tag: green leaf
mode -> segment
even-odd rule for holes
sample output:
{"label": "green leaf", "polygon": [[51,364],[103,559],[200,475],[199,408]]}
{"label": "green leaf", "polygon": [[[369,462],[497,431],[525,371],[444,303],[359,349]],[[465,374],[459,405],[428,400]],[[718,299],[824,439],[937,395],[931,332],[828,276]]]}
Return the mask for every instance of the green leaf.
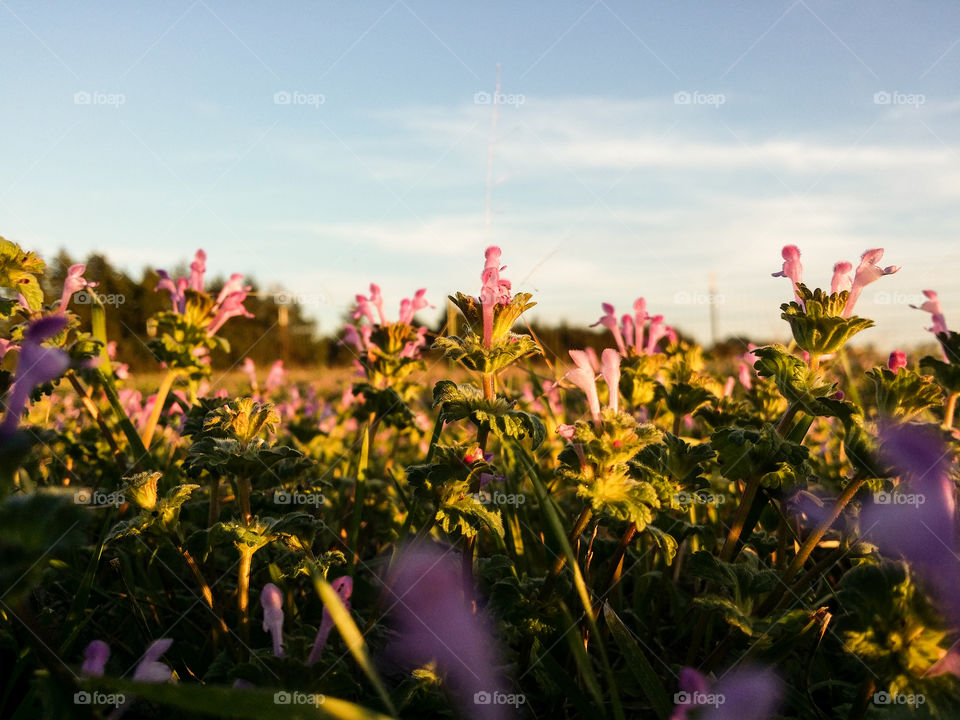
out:
{"label": "green leaf", "polygon": [[637,680],[654,709],[656,716],[662,720],[667,720],[672,712],[672,704],[670,698],[659,677],[635,639],[618,615],[614,611],[608,603],[603,603],[604,618],[614,640],[625,658],[627,666]]}
{"label": "green leaf", "polygon": [[312,718],[328,718],[332,720],[389,720],[390,717],[351,702],[332,697],[316,695],[324,700],[315,705],[282,703],[283,698],[290,696],[290,692],[283,690],[268,690],[256,688],[238,689],[219,686],[181,683],[175,684],[143,683],[105,677],[83,682],[84,688],[122,693],[129,698],[138,697],[159,704],[178,709],[188,714],[203,713],[218,717],[228,716],[248,720],[308,720]]}
{"label": "green leaf", "polygon": [[38,281],[38,276],[43,274],[46,265],[35,253],[24,251],[16,244],[0,236],[0,287],[9,288],[22,295],[32,311],[39,311],[43,305],[44,296]]}

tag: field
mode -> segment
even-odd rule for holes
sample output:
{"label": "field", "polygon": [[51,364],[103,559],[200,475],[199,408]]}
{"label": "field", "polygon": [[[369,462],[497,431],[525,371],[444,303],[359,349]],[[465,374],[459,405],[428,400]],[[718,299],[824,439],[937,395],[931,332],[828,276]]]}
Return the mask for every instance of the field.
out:
{"label": "field", "polygon": [[838,262],[829,288],[806,286],[797,247],[782,249],[782,314],[790,345],[746,346],[722,358],[683,338],[640,297],[630,309],[601,305],[606,349],[544,348],[522,317],[537,299],[508,281],[498,247],[477,258],[476,287],[448,289],[459,318],[457,332],[430,333],[415,318],[427,304],[423,291],[385,301],[375,283],[362,289],[343,341],[355,357],[351,367],[222,366],[222,326],[245,323],[248,287],[238,275],[214,290],[205,283],[206,254],[198,250],[186,278],[160,273],[164,309],[153,314],[144,337],[157,363],[151,372],[132,373],[105,333],[110,309],[84,265],[71,266],[59,297],[43,292],[44,260],[0,237],[0,668],[0,716],[14,718],[507,718],[648,718],[682,720],[957,717],[960,706],[960,612],[954,418],[960,387],[960,334],[949,331],[935,292],[912,314],[938,344],[930,355],[883,347],[879,356],[852,348],[847,341],[873,324],[863,288],[900,269],[880,266],[883,250],[867,250],[857,266]]}

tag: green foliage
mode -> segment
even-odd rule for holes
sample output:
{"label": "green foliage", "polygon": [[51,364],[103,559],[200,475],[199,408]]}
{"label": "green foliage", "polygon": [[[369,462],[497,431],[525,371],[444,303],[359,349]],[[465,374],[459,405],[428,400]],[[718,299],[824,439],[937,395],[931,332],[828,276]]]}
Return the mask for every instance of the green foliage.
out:
{"label": "green foliage", "polygon": [[941,404],[941,389],[928,379],[902,367],[895,373],[885,368],[873,368],[866,373],[875,386],[877,411],[882,415],[907,420],[929,407]]}
{"label": "green foliage", "polygon": [[[45,264],[35,253],[23,250],[20,246],[0,236],[0,288],[5,288],[23,296],[31,311],[38,311],[42,307],[44,298],[38,279],[44,272]],[[5,299],[0,307],[0,318],[8,317],[14,311],[16,296],[11,299]]]}
{"label": "green foliage", "polygon": [[795,340],[800,348],[817,357],[838,352],[850,338],[861,331],[873,326],[873,321],[855,316],[844,318],[842,313],[849,295],[846,291],[831,295],[818,288],[811,292],[803,283],[797,283],[796,290],[804,305],[794,301],[780,306],[783,311],[781,317],[789,323]]}
{"label": "green foliage", "polygon": [[491,400],[485,399],[481,390],[472,383],[458,384],[448,380],[442,380],[435,385],[433,391],[434,407],[440,406],[440,416],[446,422],[453,422],[467,418],[478,427],[486,423],[495,435],[502,439],[521,439],[528,436],[534,450],[544,441],[546,433],[545,425],[537,416],[527,412],[513,409],[514,404],[500,395]]}

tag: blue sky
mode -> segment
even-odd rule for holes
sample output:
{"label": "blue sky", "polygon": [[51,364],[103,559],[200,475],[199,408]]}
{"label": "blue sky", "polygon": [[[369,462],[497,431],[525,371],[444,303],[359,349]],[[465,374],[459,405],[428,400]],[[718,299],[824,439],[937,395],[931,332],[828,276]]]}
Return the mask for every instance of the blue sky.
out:
{"label": "blue sky", "polygon": [[[243,272],[302,296],[327,331],[370,280],[380,282],[389,305],[424,285],[435,304],[454,291],[477,292],[484,246],[499,243],[514,287],[535,292],[540,317],[590,324],[607,300],[624,312],[639,295],[677,327],[708,340],[709,276],[715,275],[720,333],[786,338],[777,305],[791,297],[787,280],[770,278],[786,242],[800,246],[809,283],[828,284],[833,263],[879,245],[902,271],[869,287],[857,307],[879,325],[863,336],[885,349],[926,341],[926,316],[907,307],[926,287],[939,290],[949,324],[960,315],[956,243],[960,226],[960,4],[952,2],[657,2],[447,3],[423,1],[270,3],[189,0],[139,4],[0,1],[0,94],[0,234],[49,255],[64,247],[76,256],[99,250],[135,272],[146,265],[171,267],[204,247],[212,273]],[[502,102],[491,134],[496,64],[502,65]],[[493,154],[490,223],[485,209],[490,146]]]}

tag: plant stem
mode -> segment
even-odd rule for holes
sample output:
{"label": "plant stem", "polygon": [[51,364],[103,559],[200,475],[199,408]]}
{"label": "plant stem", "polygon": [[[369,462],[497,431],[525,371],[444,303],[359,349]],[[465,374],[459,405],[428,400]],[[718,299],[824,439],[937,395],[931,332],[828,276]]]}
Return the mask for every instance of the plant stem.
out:
{"label": "plant stem", "polygon": [[720,554],[720,559],[729,562],[733,557],[751,507],[755,499],[763,477],[759,475],[749,478],[744,489],[743,495],[727,537]]}
{"label": "plant stem", "polygon": [[[782,578],[783,585],[789,587],[790,581],[794,578],[846,506],[853,498],[865,482],[865,478],[855,478],[848,483],[832,508],[829,514],[805,540]],[[777,607],[783,591],[772,591],[758,609],[757,614],[762,617]]]}
{"label": "plant stem", "polygon": [[359,559],[359,534],[362,521],[362,514],[365,496],[365,483],[367,472],[373,418],[371,414],[371,421],[364,429],[361,445],[360,455],[358,459],[357,475],[354,493],[354,504],[349,537],[350,566],[351,572]]}
{"label": "plant stem", "polygon": [[79,397],[85,408],[97,424],[101,434],[113,452],[122,473],[127,473],[126,458],[120,450],[112,432],[99,409],[89,396],[74,372],[70,371],[66,376]]}
{"label": "plant stem", "polygon": [[241,514],[242,519],[245,525],[249,526],[252,518],[250,499],[251,491],[251,482],[249,478],[245,477],[237,477],[237,499],[240,506]]}
{"label": "plant stem", "polygon": [[238,568],[238,582],[237,586],[238,598],[238,610],[240,618],[240,635],[244,644],[249,644],[248,604],[249,600],[249,586],[252,567],[253,550],[244,545],[240,550],[240,562]]}
{"label": "plant stem", "polygon": [[948,398],[945,410],[943,428],[951,431],[953,427],[955,411],[958,397],[960,393],[952,393]]}
{"label": "plant stem", "polygon": [[220,513],[220,478],[217,476],[212,476],[209,481],[209,495],[208,526],[211,526],[218,522]]}
{"label": "plant stem", "polygon": [[168,394],[177,376],[173,370],[168,370],[161,383],[158,389],[154,405],[143,433],[143,444],[145,448],[149,449],[161,414]]}

